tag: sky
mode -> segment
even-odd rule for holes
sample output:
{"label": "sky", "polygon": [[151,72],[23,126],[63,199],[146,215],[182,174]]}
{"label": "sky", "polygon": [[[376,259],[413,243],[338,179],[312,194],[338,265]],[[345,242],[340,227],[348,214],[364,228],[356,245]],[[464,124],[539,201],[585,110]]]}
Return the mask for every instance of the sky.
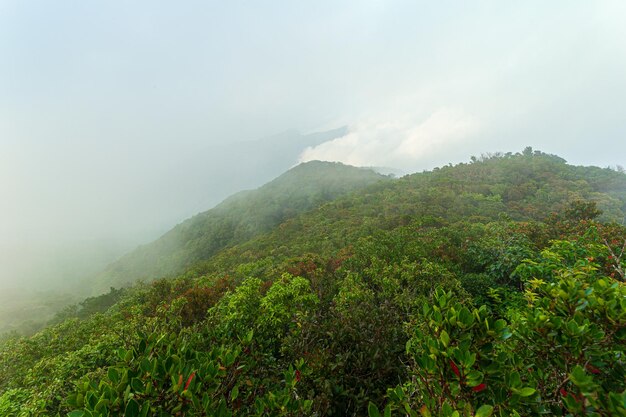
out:
{"label": "sky", "polygon": [[[408,173],[466,160],[481,153],[519,151],[528,146],[558,155],[575,164],[606,166],[626,165],[626,1],[378,1],[173,1],[0,0],[0,249],[10,247],[13,255],[20,247],[106,239],[137,243],[153,238],[175,224],[225,197],[219,172],[212,172],[212,182],[206,182],[197,166],[219,160],[234,169],[250,160],[232,152],[220,153],[222,148],[294,130],[304,134],[348,126],[344,136],[303,147],[299,154],[288,154],[287,166],[314,159],[336,160],[355,165],[390,167]],[[261,175],[240,183],[252,187],[270,179]]]}

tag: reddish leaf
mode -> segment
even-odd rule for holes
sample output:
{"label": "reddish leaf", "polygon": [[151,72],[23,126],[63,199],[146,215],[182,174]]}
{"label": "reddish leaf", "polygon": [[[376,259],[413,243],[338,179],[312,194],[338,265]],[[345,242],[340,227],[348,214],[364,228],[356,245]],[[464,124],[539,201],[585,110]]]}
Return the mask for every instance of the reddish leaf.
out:
{"label": "reddish leaf", "polygon": [[295,378],[298,383],[301,379],[301,372],[298,370],[296,370],[295,373]]}
{"label": "reddish leaf", "polygon": [[181,384],[182,386],[183,376],[182,374],[179,374],[179,378],[178,383],[179,387]]}
{"label": "reddish leaf", "polygon": [[474,387],[472,387],[472,390],[475,392],[479,392],[483,391],[486,387],[486,384],[484,383],[482,383]]}
{"label": "reddish leaf", "polygon": [[452,369],[452,370],[457,377],[460,377],[460,373],[459,369],[455,363],[453,362],[455,361],[450,360],[450,365]]}
{"label": "reddish leaf", "polygon": [[187,390],[192,380],[195,375],[195,372],[192,372],[192,373],[189,377],[184,388],[184,390]]}

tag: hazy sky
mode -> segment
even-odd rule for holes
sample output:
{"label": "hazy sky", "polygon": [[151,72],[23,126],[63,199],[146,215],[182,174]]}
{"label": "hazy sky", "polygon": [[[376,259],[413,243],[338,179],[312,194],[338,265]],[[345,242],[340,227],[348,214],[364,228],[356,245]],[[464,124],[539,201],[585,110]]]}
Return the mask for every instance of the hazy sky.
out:
{"label": "hazy sky", "polygon": [[172,178],[193,183],[193,176],[185,176],[187,157],[220,144],[260,138],[293,128],[305,133],[347,125],[351,129],[345,137],[304,150],[299,160],[324,159],[418,171],[450,162],[464,161],[483,152],[518,151],[528,145],[561,156],[573,163],[606,166],[626,163],[626,3],[622,1],[327,1],[176,1],[0,0],[0,242],[106,238],[143,233],[169,226],[196,210],[198,190],[173,195],[160,185]]}

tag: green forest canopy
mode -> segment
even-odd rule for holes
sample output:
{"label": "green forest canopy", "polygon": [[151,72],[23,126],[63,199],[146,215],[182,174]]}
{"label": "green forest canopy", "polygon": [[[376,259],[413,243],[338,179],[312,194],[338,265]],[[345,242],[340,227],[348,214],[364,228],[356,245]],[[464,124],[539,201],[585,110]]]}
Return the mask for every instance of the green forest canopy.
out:
{"label": "green forest canopy", "polygon": [[626,287],[624,283],[626,232],[626,174],[608,169],[569,166],[560,158],[527,149],[524,153],[495,155],[394,180],[336,164],[315,163],[303,165],[259,190],[234,197],[221,206],[181,224],[158,242],[122,259],[124,265],[156,264],[148,275],[128,275],[128,279],[170,276],[91,298],[58,314],[55,323],[30,337],[8,337],[0,347],[0,415],[138,416],[323,415],[498,416],[573,415],[626,415]]}

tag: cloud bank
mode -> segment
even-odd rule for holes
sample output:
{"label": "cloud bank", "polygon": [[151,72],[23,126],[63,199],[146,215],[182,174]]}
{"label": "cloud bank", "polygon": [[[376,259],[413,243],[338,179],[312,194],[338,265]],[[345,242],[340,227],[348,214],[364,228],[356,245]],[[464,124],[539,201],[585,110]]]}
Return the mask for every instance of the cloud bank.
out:
{"label": "cloud bank", "polygon": [[480,131],[480,123],[478,119],[461,111],[443,108],[420,120],[417,116],[405,117],[391,121],[366,121],[352,126],[346,135],[319,145],[305,149],[300,156],[299,162],[315,160],[335,161],[357,166],[368,166],[394,168],[407,172],[414,172],[418,170],[433,167],[449,161],[450,148],[461,147],[473,139]]}

